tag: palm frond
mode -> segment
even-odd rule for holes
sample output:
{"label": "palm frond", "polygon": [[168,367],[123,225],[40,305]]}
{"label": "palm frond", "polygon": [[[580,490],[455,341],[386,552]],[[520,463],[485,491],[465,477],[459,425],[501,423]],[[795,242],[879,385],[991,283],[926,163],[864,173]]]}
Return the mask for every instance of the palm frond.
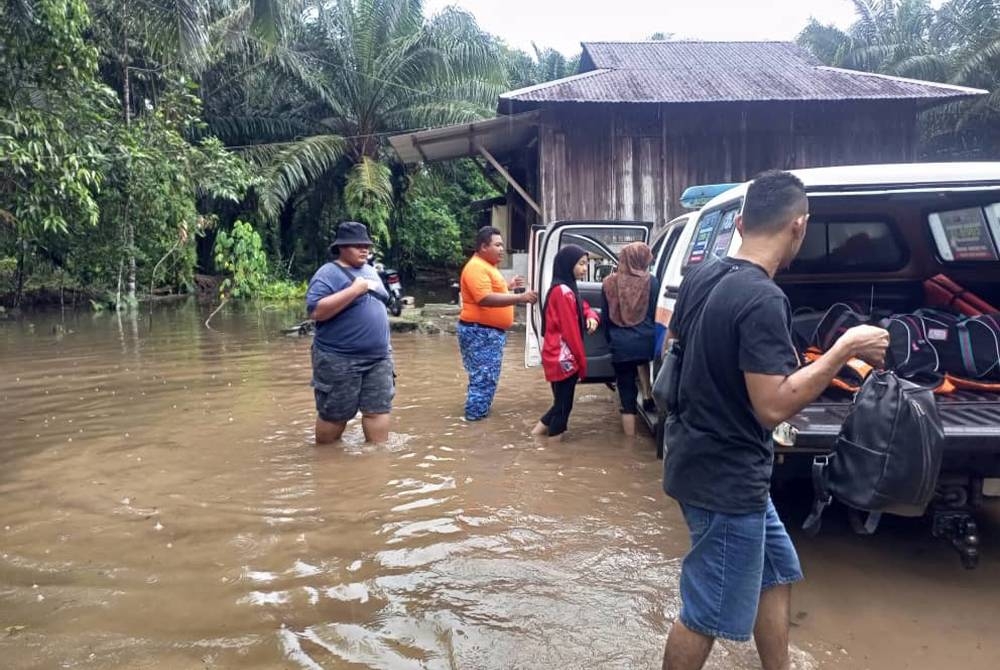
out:
{"label": "palm frond", "polygon": [[345,188],[345,197],[348,202],[360,202],[369,200],[385,204],[391,204],[392,192],[389,169],[377,161],[365,155],[351,168]]}
{"label": "palm frond", "polygon": [[843,54],[849,49],[852,40],[848,34],[832,25],[823,25],[812,17],[809,22],[797,37],[797,43],[807,49],[824,64],[832,66],[842,65]]}
{"label": "palm frond", "polygon": [[950,69],[951,64],[948,58],[941,54],[927,53],[929,54],[917,54],[905,57],[887,68],[887,73],[898,76],[929,81],[946,82],[951,78]]}
{"label": "palm frond", "polygon": [[245,116],[217,116],[207,118],[207,127],[195,139],[205,136],[215,136],[227,144],[281,141],[303,136],[319,131],[317,124],[290,116],[267,116],[258,114]]}
{"label": "palm frond", "polygon": [[392,193],[391,172],[388,167],[367,156],[363,156],[351,169],[344,188],[344,201],[351,215],[365,223],[374,237],[385,243],[389,242],[388,222],[392,203]]}
{"label": "palm frond", "polygon": [[284,204],[300,190],[316,180],[324,173],[332,168],[345,154],[346,144],[342,138],[330,135],[319,135],[306,138],[273,151],[249,151],[245,154],[252,160],[265,160],[261,176],[262,184],[258,189],[260,200],[260,207],[264,215],[272,220],[278,217]]}

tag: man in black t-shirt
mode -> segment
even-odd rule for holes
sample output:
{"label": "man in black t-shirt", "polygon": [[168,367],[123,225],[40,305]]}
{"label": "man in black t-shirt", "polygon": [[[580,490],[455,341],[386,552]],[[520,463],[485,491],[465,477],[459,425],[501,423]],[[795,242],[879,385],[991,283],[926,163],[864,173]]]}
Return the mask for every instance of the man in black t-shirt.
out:
{"label": "man in black t-shirt", "polygon": [[791,583],[803,579],[797,554],[768,496],[773,457],[772,430],[818,397],[846,362],[854,356],[880,365],[889,341],[886,330],[865,325],[847,331],[819,360],[802,369],[790,338],[790,303],[772,279],[778,270],[788,266],[801,246],[808,220],[808,203],[802,182],[788,172],[770,171],[758,176],[749,187],[736,225],[744,241],[736,256],[704,261],[685,276],[670,325],[670,334],[683,347],[677,408],[665,425],[664,491],[679,502],[690,531],[692,547],[683,563],[680,584],[682,608],[668,636],[663,663],[664,670],[701,669],[716,637],[747,641],[753,633],[764,670],[788,669],[788,635]]}

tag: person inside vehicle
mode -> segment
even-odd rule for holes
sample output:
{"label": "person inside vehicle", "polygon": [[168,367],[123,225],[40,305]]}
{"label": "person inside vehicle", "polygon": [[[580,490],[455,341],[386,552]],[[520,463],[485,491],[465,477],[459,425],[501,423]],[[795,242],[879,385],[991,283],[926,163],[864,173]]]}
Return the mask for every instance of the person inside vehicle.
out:
{"label": "person inside vehicle", "polygon": [[668,334],[682,346],[677,400],[665,423],[664,491],[678,502],[690,532],[691,547],[682,564],[680,583],[681,609],[668,634],[663,661],[664,670],[697,670],[703,667],[716,637],[740,641],[754,637],[764,670],[789,669],[788,640],[791,584],[803,578],[798,556],[768,494],[773,464],[772,430],[818,398],[849,359],[860,358],[875,366],[883,363],[889,336],[883,329],[865,325],[849,329],[817,360],[801,369],[791,338],[789,300],[773,280],[778,269],[786,268],[797,255],[806,231],[810,208],[802,182],[788,172],[771,171],[758,176],[748,188],[737,226],[743,242],[735,256],[708,260],[692,269],[683,280]]}

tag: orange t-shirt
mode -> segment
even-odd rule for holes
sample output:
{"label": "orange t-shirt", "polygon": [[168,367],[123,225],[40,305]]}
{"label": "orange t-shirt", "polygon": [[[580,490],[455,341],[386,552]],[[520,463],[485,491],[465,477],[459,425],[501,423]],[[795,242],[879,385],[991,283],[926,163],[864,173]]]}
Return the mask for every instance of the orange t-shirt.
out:
{"label": "orange t-shirt", "polygon": [[477,255],[473,255],[463,268],[460,282],[462,302],[460,320],[506,330],[512,326],[514,319],[514,306],[490,307],[480,306],[479,302],[488,295],[494,293],[509,293],[506,280],[497,268]]}

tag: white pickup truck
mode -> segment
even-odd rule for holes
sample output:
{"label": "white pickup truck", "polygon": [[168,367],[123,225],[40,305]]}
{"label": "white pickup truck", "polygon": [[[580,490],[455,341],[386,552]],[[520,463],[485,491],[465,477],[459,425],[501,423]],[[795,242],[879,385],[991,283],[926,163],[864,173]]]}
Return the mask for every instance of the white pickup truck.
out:
{"label": "white pickup truck", "polygon": [[[897,313],[911,312],[924,305],[923,281],[942,272],[990,303],[1000,304],[1000,163],[948,163],[876,165],[794,170],[808,189],[811,217],[803,247],[791,267],[776,278],[794,308],[824,309],[835,302],[851,302]],[[646,240],[654,251],[653,271],[662,286],[657,309],[658,327],[665,330],[686,270],[712,256],[733,253],[741,244],[734,220],[742,205],[747,185],[741,183],[715,196],[699,209],[656,228],[647,223],[612,221],[561,221],[533,231],[529,264],[532,283],[543,297],[551,281],[553,257],[562,245],[575,242],[590,252],[592,267],[591,281],[579,282],[580,291],[596,309],[600,306],[601,279],[616,265],[618,249],[628,242]],[[967,568],[976,565],[979,541],[973,515],[987,493],[1000,494],[1000,393],[962,391],[937,398],[946,435],[945,458],[935,501],[929,512],[933,534],[947,539],[957,548]],[[775,479],[807,476],[813,456],[829,453],[851,400],[847,393],[830,391],[789,421],[796,433],[793,445],[776,447]],[[613,370],[602,330],[585,338],[588,356],[588,382],[613,383]],[[526,365],[539,364],[540,305],[528,310]],[[643,412],[661,454],[666,449],[656,412]]]}

